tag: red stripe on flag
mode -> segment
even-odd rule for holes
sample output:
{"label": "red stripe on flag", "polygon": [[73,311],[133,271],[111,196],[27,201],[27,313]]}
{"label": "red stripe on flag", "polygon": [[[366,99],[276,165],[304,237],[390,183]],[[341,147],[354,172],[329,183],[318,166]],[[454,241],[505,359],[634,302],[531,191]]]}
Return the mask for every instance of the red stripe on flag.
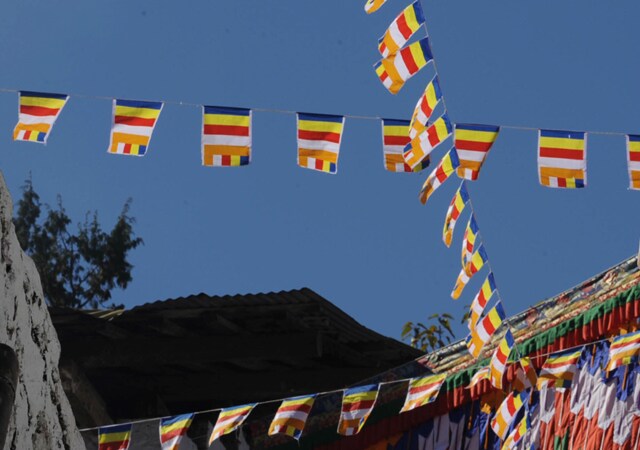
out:
{"label": "red stripe on flag", "polygon": [[59,112],[59,108],[50,108],[38,106],[20,105],[20,113],[36,116],[42,117],[49,116],[55,116]]}
{"label": "red stripe on flag", "polygon": [[303,412],[308,414],[311,410],[311,406],[307,404],[297,404],[299,405],[283,406],[278,409],[278,413],[292,411],[296,411]]}
{"label": "red stripe on flag", "polygon": [[456,139],[455,142],[455,147],[460,150],[473,151],[486,152],[489,150],[493,143],[489,143],[485,142]]}
{"label": "red stripe on flag", "polygon": [[342,411],[345,412],[350,412],[359,410],[363,410],[370,409],[374,404],[374,400],[362,400],[364,401],[360,401],[343,405]]}
{"label": "red stripe on flag", "polygon": [[630,161],[639,162],[640,162],[640,151],[632,152],[634,151],[631,151],[629,157]]}
{"label": "red stripe on flag", "polygon": [[127,116],[119,116],[115,115],[114,122],[117,124],[121,124],[135,126],[142,126],[153,127],[155,123],[156,119],[150,118],[143,118]]}
{"label": "red stripe on flag", "polygon": [[221,125],[204,125],[204,135],[217,135],[240,136],[249,136],[249,127],[243,126]]}
{"label": "red stripe on flag", "polygon": [[299,130],[298,135],[299,139],[309,140],[326,141],[334,143],[340,143],[340,134],[338,133],[325,132],[319,131],[315,131]]}
{"label": "red stripe on flag", "polygon": [[398,28],[401,33],[405,39],[409,39],[412,35],[412,31],[409,27],[406,20],[406,16],[407,15],[403,14],[402,15],[397,22]]}
{"label": "red stripe on flag", "polygon": [[411,52],[408,47],[407,47],[405,52],[401,55],[405,64],[411,75],[415,74],[419,69],[415,61]]}
{"label": "red stripe on flag", "polygon": [[389,135],[384,137],[384,144],[387,145],[405,145],[410,142],[410,140],[408,136],[393,136]]}
{"label": "red stripe on flag", "polygon": [[584,150],[571,150],[556,148],[544,147],[540,147],[540,156],[543,157],[560,158],[565,159],[580,160],[584,159]]}

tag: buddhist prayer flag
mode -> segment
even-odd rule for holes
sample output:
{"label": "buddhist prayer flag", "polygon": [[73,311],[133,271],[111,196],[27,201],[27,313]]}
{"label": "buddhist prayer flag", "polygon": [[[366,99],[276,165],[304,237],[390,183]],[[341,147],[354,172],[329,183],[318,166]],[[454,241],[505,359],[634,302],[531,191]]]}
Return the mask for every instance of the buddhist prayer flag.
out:
{"label": "buddhist prayer flag", "polygon": [[433,402],[437,397],[441,387],[446,377],[446,374],[437,374],[416,378],[412,378],[409,383],[408,392],[403,406],[400,412],[406,412]]}
{"label": "buddhist prayer flag", "polygon": [[434,110],[442,97],[440,86],[436,75],[427,85],[423,94],[419,99],[416,105],[411,119],[409,136],[412,140],[427,127],[427,124],[432,115]]}
{"label": "buddhist prayer flag", "polygon": [[155,126],[163,107],[163,102],[134,101],[115,99],[113,101],[113,121],[111,131],[111,137],[108,152],[114,154],[119,154],[139,156],[145,156]]}
{"label": "buddhist prayer flag", "polygon": [[291,398],[284,400],[278,409],[270,426],[268,435],[284,434],[290,436],[297,440],[300,439],[302,433],[308,417],[316,397],[314,394],[310,396],[302,396]]}
{"label": "buddhist prayer flag", "polygon": [[538,163],[540,183],[545,186],[560,188],[584,188],[586,184],[586,133],[582,132],[549,130],[539,130],[539,140]]}
{"label": "buddhist prayer flag", "polygon": [[338,428],[338,434],[348,436],[357,434],[362,429],[372,410],[376,401],[378,392],[378,384],[372,384],[349,389],[344,392],[341,413]]}
{"label": "buddhist prayer flag", "polygon": [[162,419],[160,423],[160,434],[161,450],[178,450],[180,442],[187,431],[192,421],[194,414],[190,414],[180,415],[165,419]]}
{"label": "buddhist prayer flag", "polygon": [[630,184],[630,189],[639,190],[640,188],[640,135],[627,135],[627,149],[628,165]]}
{"label": "buddhist prayer flag", "polygon": [[509,356],[515,344],[515,340],[509,328],[497,347],[496,348],[492,356],[490,363],[490,379],[492,386],[498,389],[503,389],[503,377]]}
{"label": "buddhist prayer flag", "polygon": [[467,264],[473,253],[474,248],[479,229],[475,219],[475,217],[472,213],[467,225],[463,238],[462,245],[462,268],[466,267]]}
{"label": "buddhist prayer flag", "polygon": [[469,200],[469,196],[467,191],[466,186],[463,182],[458,189],[451,202],[447,211],[443,229],[443,240],[446,246],[449,247],[451,243],[456,223],[461,213]]}
{"label": "buddhist prayer flag", "polygon": [[[396,94],[403,87],[405,82],[413,76],[429,62],[433,59],[428,38],[424,38],[419,41],[413,43],[402,49],[397,53],[381,60],[374,65],[376,72],[383,83],[392,94]],[[379,64],[382,64],[386,73],[391,80],[390,86],[387,86],[378,72]]]}
{"label": "buddhist prayer flag", "polygon": [[519,360],[518,364],[519,366],[516,371],[516,377],[513,383],[513,388],[518,391],[523,391],[530,388],[537,386],[537,375],[529,357],[524,357]]}
{"label": "buddhist prayer flag", "polygon": [[466,339],[466,344],[470,353],[476,358],[478,357],[483,347],[491,338],[497,329],[499,328],[506,316],[500,301],[477,323],[476,327],[472,327],[470,335]]}
{"label": "buddhist prayer flag", "polygon": [[378,10],[381,6],[385,4],[387,0],[367,0],[367,1],[364,7],[366,14],[370,14]]}
{"label": "buddhist prayer flag", "polygon": [[403,155],[403,151],[405,147],[411,140],[408,136],[409,130],[409,121],[403,120],[382,119],[383,148],[384,162],[386,170],[393,172],[417,172],[424,169],[429,165],[430,159],[426,158],[412,170],[410,166],[406,164]]}
{"label": "buddhist prayer flag", "polygon": [[393,89],[399,89],[398,84],[393,82],[382,63],[382,61],[378,61],[378,62],[374,64],[374,69],[380,81],[386,89],[390,91]]}
{"label": "buddhist prayer flag", "polygon": [[640,353],[640,331],[616,337],[612,343],[609,350],[609,360],[606,369],[607,372],[615,369],[621,366],[630,364],[634,358]]}
{"label": "buddhist prayer flag", "polygon": [[459,164],[457,155],[455,148],[451,148],[427,178],[424,183],[419,194],[419,198],[422,204],[425,204],[436,189],[442,185],[455,171]]}
{"label": "buddhist prayer flag", "polygon": [[316,114],[298,113],[297,116],[298,138],[298,165],[302,167],[333,174],[337,173],[337,167],[341,138],[344,126],[344,116]]}
{"label": "buddhist prayer flag", "polygon": [[541,368],[537,385],[538,391],[545,387],[565,388],[570,386],[577,369],[577,363],[582,353],[582,348],[577,350],[575,349],[550,355]]}
{"label": "buddhist prayer flag", "polygon": [[239,428],[255,406],[256,403],[241,406],[237,406],[223,409],[221,410],[209,440],[209,446],[211,446],[214,441],[221,436],[229,433]]}
{"label": "buddhist prayer flag", "polygon": [[419,1],[416,1],[404,9],[391,24],[384,35],[379,40],[379,44],[378,48],[383,58],[387,57],[394,54],[407,43],[411,37],[420,27],[425,21],[424,15]]}
{"label": "buddhist prayer flag", "polygon": [[528,393],[525,392],[517,394],[511,392],[504,400],[496,412],[495,416],[491,422],[491,428],[500,439],[504,439],[519,410],[528,400]]}
{"label": "buddhist prayer flag", "polygon": [[456,124],[455,129],[455,144],[460,160],[460,166],[457,171],[458,177],[469,180],[476,180],[486,157],[497,137],[500,129],[499,126],[471,124]]}
{"label": "buddhist prayer flag", "polygon": [[132,425],[130,424],[124,424],[120,425],[116,425],[98,428],[98,440],[99,450],[127,450],[130,442]]}
{"label": "buddhist prayer flag", "polygon": [[223,167],[248,165],[251,160],[251,149],[252,145],[251,130],[252,114],[250,109],[210,106],[203,106],[203,127],[201,143],[202,149],[202,162],[203,166]]}
{"label": "buddhist prayer flag", "polygon": [[518,443],[526,434],[531,427],[529,416],[528,414],[525,414],[519,423],[515,427],[504,442],[500,450],[513,450]]}
{"label": "buddhist prayer flag", "polygon": [[13,134],[13,139],[15,140],[36,142],[46,144],[50,131],[68,99],[68,95],[20,91],[19,96],[19,119]]}
{"label": "buddhist prayer flag", "polygon": [[471,278],[476,273],[483,267],[488,260],[488,257],[483,245],[480,245],[478,249],[475,251],[465,267],[460,271],[451,295],[453,299],[458,299]]}
{"label": "buddhist prayer flag", "polygon": [[483,283],[479,291],[473,299],[470,309],[469,329],[475,328],[482,314],[493,293],[496,289],[495,280],[492,272],[491,271]]}
{"label": "buddhist prayer flag", "polygon": [[469,384],[466,388],[469,389],[473,388],[475,386],[483,380],[485,379],[489,379],[489,367],[484,367],[480,369],[473,375]]}
{"label": "buddhist prayer flag", "polygon": [[406,162],[412,168],[420,164],[424,158],[428,156],[435,148],[451,135],[451,124],[446,113],[439,118],[430,126],[410,142],[406,147],[403,155]]}

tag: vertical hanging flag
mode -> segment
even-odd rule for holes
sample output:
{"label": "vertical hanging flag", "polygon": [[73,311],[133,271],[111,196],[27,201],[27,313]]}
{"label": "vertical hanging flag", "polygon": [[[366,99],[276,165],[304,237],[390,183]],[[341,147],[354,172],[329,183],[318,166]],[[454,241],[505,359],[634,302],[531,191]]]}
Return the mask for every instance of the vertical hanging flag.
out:
{"label": "vertical hanging flag", "polygon": [[132,425],[130,424],[124,424],[120,425],[116,425],[98,428],[98,450],[127,450],[130,442]]}
{"label": "vertical hanging flag", "polygon": [[25,91],[19,91],[19,119],[13,134],[13,139],[15,140],[36,142],[46,144],[50,131],[63,108],[68,100],[68,95],[60,94],[41,93]]}
{"label": "vertical hanging flag", "polygon": [[533,387],[537,386],[537,375],[529,357],[524,357],[519,360],[518,364],[519,366],[516,370],[516,376],[513,382],[513,388],[520,392]]}
{"label": "vertical hanging flag", "polygon": [[291,398],[284,400],[278,409],[272,422],[269,428],[268,435],[285,434],[299,441],[316,396],[312,395],[310,396],[302,396]]}
{"label": "vertical hanging flag", "polygon": [[382,119],[383,148],[384,162],[386,170],[393,172],[418,172],[429,166],[430,159],[426,158],[412,170],[410,166],[406,164],[403,155],[403,151],[405,147],[411,140],[408,136],[409,130],[409,121],[405,120]]}
{"label": "vertical hanging flag", "polygon": [[385,4],[387,0],[368,0],[365,4],[364,9],[367,14],[370,14],[377,11],[379,8]]}
{"label": "vertical hanging flag", "polygon": [[406,163],[413,168],[420,164],[425,157],[429,156],[432,151],[440,144],[451,135],[451,124],[446,114],[445,113],[424,131],[410,142],[405,148],[403,155]]}
{"label": "vertical hanging flag", "polygon": [[502,323],[505,318],[505,313],[500,301],[498,302],[471,330],[470,334],[466,339],[466,344],[470,353],[476,358],[478,357],[482,349]]}
{"label": "vertical hanging flag", "polygon": [[407,43],[411,37],[420,27],[425,21],[424,15],[419,1],[417,0],[402,11],[391,24],[383,36],[379,40],[378,48],[383,58],[387,57],[394,54]]}
{"label": "vertical hanging flag", "polygon": [[456,223],[461,213],[469,200],[469,196],[464,182],[462,182],[451,202],[447,211],[443,229],[443,241],[448,248],[451,244],[452,238]]}
{"label": "vertical hanging flag", "polygon": [[209,446],[211,446],[214,441],[221,436],[229,433],[239,428],[256,405],[256,403],[244,405],[226,408],[221,410],[209,439]]}
{"label": "vertical hanging flag", "polygon": [[427,127],[427,124],[432,115],[434,110],[441,99],[442,95],[437,75],[427,84],[427,86],[423,94],[419,99],[414,109],[410,125],[409,137],[413,139]]}
{"label": "vertical hanging flag", "polygon": [[586,133],[582,132],[550,130],[539,130],[538,166],[540,183],[545,186],[560,188],[584,188],[586,184]]}
{"label": "vertical hanging flag", "polygon": [[337,173],[337,168],[340,145],[345,120],[343,116],[317,114],[297,113],[298,141],[298,165],[302,167],[333,174]]}
{"label": "vertical hanging flag", "polygon": [[456,124],[454,133],[455,139],[455,146],[458,152],[460,162],[460,166],[457,171],[458,177],[469,180],[477,180],[480,170],[489,151],[497,138],[500,128],[499,126],[471,124]]}
{"label": "vertical hanging flag", "polygon": [[630,182],[629,189],[640,190],[640,135],[627,135],[627,153],[629,177]]}
{"label": "vertical hanging flag", "polygon": [[145,156],[155,126],[163,107],[163,102],[132,101],[117,99],[113,99],[113,118],[110,142],[108,152],[114,154],[119,154],[139,156]]}
{"label": "vertical hanging flag", "polygon": [[476,327],[478,321],[483,313],[486,306],[496,288],[494,277],[492,272],[490,272],[481,287],[481,288],[474,298],[470,307],[470,311],[469,328],[470,330]]}
{"label": "vertical hanging flag", "polygon": [[455,148],[451,148],[427,178],[424,183],[419,194],[419,199],[423,205],[425,204],[436,189],[446,181],[456,169],[459,165],[459,162]]}
{"label": "vertical hanging flag", "polygon": [[553,354],[548,357],[541,369],[538,378],[537,389],[539,390],[545,387],[565,388],[570,386],[577,369],[577,363],[582,353],[583,348]]}
{"label": "vertical hanging flag", "polygon": [[178,450],[182,438],[186,433],[193,419],[194,413],[180,415],[165,419],[160,420],[160,441],[162,450]]}
{"label": "vertical hanging flag", "polygon": [[488,257],[482,243],[473,254],[466,266],[460,271],[451,295],[452,299],[458,299],[471,278],[476,273],[480,270],[488,260]]}
{"label": "vertical hanging flag", "polygon": [[609,360],[606,367],[607,372],[611,371],[621,366],[630,364],[633,358],[640,353],[640,331],[616,337],[612,343],[609,350]]}
{"label": "vertical hanging flag", "polygon": [[374,64],[374,70],[380,81],[386,89],[390,91],[395,90],[399,90],[403,86],[393,82],[382,63],[382,61],[379,61]]}
{"label": "vertical hanging flag", "polygon": [[203,106],[203,124],[201,144],[202,165],[207,166],[218,167],[241,166],[248,165],[251,161],[251,151],[252,143],[251,130],[252,114],[251,109],[211,106]]}
{"label": "vertical hanging flag", "polygon": [[338,434],[348,436],[357,434],[362,429],[372,410],[376,401],[378,393],[378,384],[372,384],[345,390],[343,397],[340,419],[338,427]]}
{"label": "vertical hanging flag", "polygon": [[467,225],[463,238],[462,245],[462,268],[466,267],[467,264],[473,253],[474,248],[477,235],[478,235],[479,229],[476,222],[475,217],[472,213]]}
{"label": "vertical hanging flag", "polygon": [[[383,83],[392,94],[398,93],[403,86],[405,82],[418,72],[429,62],[433,59],[428,38],[424,38],[402,49],[397,53],[381,60],[374,65],[376,72]],[[387,86],[380,75],[379,68],[380,63],[384,68],[384,70],[392,82]]]}
{"label": "vertical hanging flag", "polygon": [[511,450],[515,448],[518,443],[526,434],[531,427],[530,419],[528,414],[525,414],[519,423],[514,428],[502,445],[502,450]]}
{"label": "vertical hanging flag", "polygon": [[429,375],[417,378],[413,378],[410,380],[407,394],[404,404],[400,412],[406,412],[433,402],[435,401],[442,385],[447,375],[443,373],[444,374]]}
{"label": "vertical hanging flag", "polygon": [[504,439],[509,428],[513,422],[519,410],[528,400],[529,396],[527,392],[516,394],[512,391],[504,400],[496,412],[495,416],[491,422],[491,428],[500,439]]}
{"label": "vertical hanging flag", "polygon": [[467,389],[471,389],[483,380],[485,379],[489,379],[489,367],[484,367],[480,369],[472,376],[472,377],[468,386],[466,386]]}
{"label": "vertical hanging flag", "polygon": [[503,389],[503,377],[509,356],[515,344],[515,341],[510,329],[507,329],[507,331],[497,347],[496,348],[492,356],[490,363],[490,379],[492,386],[498,389]]}

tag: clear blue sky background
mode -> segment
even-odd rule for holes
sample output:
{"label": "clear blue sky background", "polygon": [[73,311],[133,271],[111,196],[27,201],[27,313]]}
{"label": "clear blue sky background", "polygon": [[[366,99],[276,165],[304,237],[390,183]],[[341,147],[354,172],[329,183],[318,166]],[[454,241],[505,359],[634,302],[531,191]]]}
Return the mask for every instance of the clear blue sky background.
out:
{"label": "clear blue sky background", "polygon": [[[112,106],[108,100],[73,98],[74,94],[401,118],[407,118],[432,71],[426,70],[410,80],[398,96],[387,94],[371,67],[377,59],[377,39],[408,1],[390,0],[377,14],[365,15],[362,1],[328,0],[317,2],[295,0],[117,1],[25,1],[5,3],[0,20],[0,87],[72,94],[46,146],[12,142],[11,133],[17,118],[17,94],[0,93],[0,167],[15,198],[29,172],[43,200],[52,204],[60,193],[68,212],[78,222],[88,209],[97,209],[105,226],[111,226],[127,197],[132,197],[137,232],[146,243],[132,254],[134,280],[126,291],[114,292],[114,301],[128,306],[201,292],[212,294],[252,293],[310,286],[368,327],[398,338],[403,322],[444,311],[460,316],[484,277],[477,276],[457,303],[448,297],[460,267],[460,225],[451,250],[441,243],[442,221],[457,184],[450,180],[423,208],[416,196],[429,171],[416,175],[387,173],[382,166],[380,122],[347,119],[337,176],[318,173],[296,167],[295,116],[255,112],[253,165],[235,170],[200,167],[201,111],[198,107],[166,105],[145,158],[107,155]],[[444,95],[452,121],[568,129],[640,133],[640,62],[637,35],[638,2],[626,0],[608,4],[592,1],[423,1]],[[516,313],[632,255],[639,245],[640,192],[629,191],[623,136],[589,136],[587,189],[570,191],[540,187],[536,176],[536,132],[502,130],[477,183],[469,186],[482,234],[508,314]]]}

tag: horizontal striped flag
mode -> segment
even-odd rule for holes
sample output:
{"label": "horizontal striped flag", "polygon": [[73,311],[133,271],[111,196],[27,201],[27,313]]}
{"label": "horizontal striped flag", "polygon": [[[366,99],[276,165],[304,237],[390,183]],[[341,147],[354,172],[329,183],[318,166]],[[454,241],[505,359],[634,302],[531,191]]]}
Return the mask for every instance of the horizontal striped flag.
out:
{"label": "horizontal striped flag", "polygon": [[379,40],[378,48],[383,58],[387,57],[394,54],[407,43],[411,37],[420,27],[425,21],[423,11],[419,1],[417,0],[404,9],[391,24],[383,36]]}
{"label": "horizontal striped flag", "polygon": [[338,434],[348,436],[357,434],[361,430],[369,416],[375,404],[378,393],[378,384],[372,384],[344,390],[340,419],[338,427]]}
{"label": "horizontal striped flag", "polygon": [[541,368],[538,378],[537,389],[540,390],[544,387],[566,388],[570,386],[575,374],[577,370],[577,363],[582,353],[583,348],[555,353],[549,356]]}
{"label": "horizontal striped flag", "polygon": [[612,343],[609,350],[609,360],[606,367],[607,372],[611,371],[621,366],[630,364],[633,358],[637,356],[640,351],[640,331],[616,337]]}
{"label": "horizontal striped flag", "polygon": [[163,106],[162,102],[133,101],[117,99],[113,99],[113,119],[110,142],[108,152],[114,154],[118,154],[140,156],[144,156],[147,152],[151,137]]}
{"label": "horizontal striped flag", "polygon": [[469,180],[477,180],[481,168],[491,147],[497,138],[500,128],[499,126],[471,124],[456,124],[455,129],[455,146],[458,152],[460,162],[460,166],[457,171],[458,177]]}
{"label": "horizontal striped flag", "polygon": [[382,61],[379,61],[374,64],[374,70],[380,81],[386,89],[390,91],[394,90],[398,90],[403,86],[400,84],[392,82],[394,81],[390,77],[382,63]]}
{"label": "horizontal striped flag", "polygon": [[464,233],[462,244],[462,268],[466,267],[467,264],[473,253],[474,248],[476,240],[479,230],[474,214],[472,213]]}
{"label": "horizontal striped flag", "polygon": [[472,302],[470,308],[470,312],[469,329],[475,328],[480,318],[484,312],[486,306],[496,289],[495,281],[493,273],[490,272]]}
{"label": "horizontal striped flag", "polygon": [[498,389],[503,389],[503,378],[509,356],[512,350],[515,345],[515,341],[510,329],[508,329],[494,352],[490,361],[490,379],[492,386]]}
{"label": "horizontal striped flag", "polygon": [[425,157],[429,156],[432,151],[446,139],[451,135],[451,124],[447,115],[444,114],[436,120],[425,130],[416,137],[405,147],[403,155],[406,163],[411,167],[415,167],[421,163]]}
{"label": "horizontal striped flag", "polygon": [[443,241],[448,248],[451,244],[452,238],[456,223],[459,217],[469,200],[469,196],[464,182],[462,182],[451,202],[447,211],[443,228]]}
{"label": "horizontal striped flag", "polygon": [[465,267],[460,271],[451,295],[452,299],[458,299],[462,293],[462,292],[474,274],[481,270],[488,260],[488,257],[483,245],[481,244],[476,251],[475,251]]}
{"label": "horizontal striped flag", "polygon": [[488,379],[489,379],[489,367],[484,367],[480,369],[472,376],[472,377],[468,386],[465,387],[468,389],[470,389],[474,387],[483,380]]}
{"label": "horizontal striped flag", "polygon": [[496,412],[496,414],[491,422],[491,428],[500,439],[504,439],[509,428],[515,419],[516,415],[520,409],[528,400],[529,396],[527,392],[517,393],[511,392],[504,400]]}
{"label": "horizontal striped flag", "polygon": [[518,424],[514,428],[502,445],[501,450],[511,450],[515,448],[518,443],[527,433],[531,427],[530,419],[528,414],[525,414]]}
{"label": "horizontal striped flag", "polygon": [[640,135],[627,135],[627,154],[629,177],[630,182],[629,189],[640,190]]}
{"label": "horizontal striped flag", "polygon": [[411,140],[408,136],[409,130],[409,121],[405,120],[382,119],[383,150],[385,169],[392,172],[418,172],[429,166],[430,159],[426,158],[412,170],[410,166],[406,164],[403,155],[403,151],[405,147]]}
{"label": "horizontal striped flag", "polygon": [[209,439],[209,446],[211,446],[213,442],[221,436],[229,433],[241,426],[244,421],[256,405],[256,403],[239,406],[236,406],[223,409],[220,412]]}
{"label": "horizontal striped flag", "polygon": [[344,126],[344,116],[318,114],[298,113],[297,117],[298,139],[298,165],[302,167],[333,174],[337,173],[337,168],[341,138]]}
{"label": "horizontal striped flag", "polygon": [[406,412],[433,402],[435,401],[437,397],[442,385],[446,378],[446,374],[441,374],[429,375],[422,377],[410,379],[407,395],[403,406],[400,412]]}
{"label": "horizontal striped flag", "polygon": [[423,94],[419,99],[414,109],[410,125],[409,137],[413,139],[427,127],[427,124],[432,115],[434,110],[442,98],[442,95],[437,75],[427,84],[427,86]]}
{"label": "horizontal striped flag", "polygon": [[537,375],[529,357],[522,357],[518,362],[518,366],[516,370],[516,376],[513,382],[513,388],[518,391],[523,391],[530,388],[537,386]]}
{"label": "horizontal striped flag", "polygon": [[132,424],[125,424],[102,427],[98,429],[98,450],[127,450],[130,444],[131,436]]}
{"label": "horizontal striped flag", "polygon": [[584,188],[586,184],[586,144],[587,138],[586,133],[582,132],[550,130],[539,130],[538,166],[540,183],[545,186],[559,188]]}
{"label": "horizontal striped flag", "polygon": [[203,106],[203,128],[201,140],[202,150],[202,164],[206,166],[219,167],[244,166],[250,164],[252,142],[251,131],[252,113],[250,109],[212,106]]}
{"label": "horizontal striped flag", "polygon": [[447,152],[447,153],[442,159],[437,166],[426,179],[419,193],[419,199],[422,204],[426,204],[426,203],[436,189],[442,185],[455,171],[459,164],[457,154],[454,147]]}
{"label": "horizontal striped flag", "polygon": [[269,428],[268,435],[284,434],[299,440],[316,397],[316,395],[309,396],[302,396],[290,398],[283,401],[278,409],[272,422]]}
{"label": "horizontal striped flag", "polygon": [[[393,94],[397,94],[404,85],[407,80],[417,73],[429,62],[433,59],[428,38],[424,38],[405,47],[395,54],[381,60],[373,66],[387,89]],[[391,80],[390,86],[387,86],[378,72],[378,64],[382,64],[386,73]]]}
{"label": "horizontal striped flag", "polygon": [[500,301],[477,323],[476,327],[472,327],[470,335],[466,339],[466,344],[469,351],[475,358],[477,358],[485,344],[489,341],[497,329],[499,328],[506,316]]}
{"label": "horizontal striped flag", "polygon": [[387,0],[367,0],[364,7],[366,14],[370,14],[377,11],[379,8],[385,4]]}
{"label": "horizontal striped flag", "polygon": [[46,144],[50,132],[60,113],[68,100],[68,95],[60,94],[43,93],[24,91],[20,91],[19,96],[19,120],[14,130],[13,137],[14,140],[36,142]]}
{"label": "horizontal striped flag", "polygon": [[180,415],[169,418],[163,419],[160,422],[160,441],[162,450],[178,450],[182,438],[186,433],[193,419],[194,413]]}

